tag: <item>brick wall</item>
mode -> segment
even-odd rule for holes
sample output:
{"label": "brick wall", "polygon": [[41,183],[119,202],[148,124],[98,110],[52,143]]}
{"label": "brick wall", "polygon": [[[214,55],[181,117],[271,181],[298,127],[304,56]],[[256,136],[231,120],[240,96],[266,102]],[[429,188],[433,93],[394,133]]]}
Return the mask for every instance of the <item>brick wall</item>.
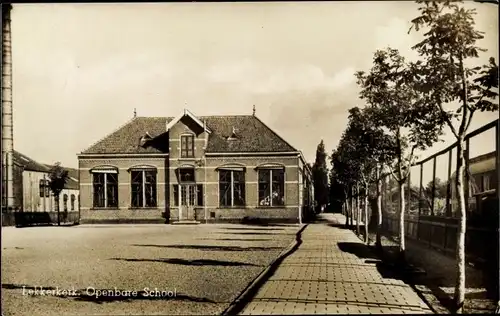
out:
{"label": "brick wall", "polygon": [[[93,159],[87,158],[79,160],[80,176],[81,213],[82,222],[119,220],[117,221],[135,220],[133,221],[160,220],[174,221],[179,219],[179,207],[174,205],[174,185],[179,184],[178,173],[179,167],[192,167],[195,172],[195,183],[203,184],[204,206],[195,208],[196,219],[200,221],[233,221],[240,220],[246,217],[254,217],[266,219],[298,222],[302,203],[300,197],[302,186],[300,174],[302,166],[297,154],[264,156],[260,155],[234,155],[230,157],[212,156],[204,157],[208,135],[203,129],[191,120],[184,118],[169,129],[169,157],[162,157],[147,155],[136,157],[123,157]],[[149,165],[157,168],[157,195],[158,207],[154,209],[131,209],[131,183],[129,168],[139,165]],[[285,206],[269,208],[259,206],[258,195],[258,172],[256,168],[265,164],[285,167]],[[91,169],[100,166],[112,166],[118,169],[118,193],[119,207],[113,210],[107,209],[94,210],[92,206],[93,201],[92,192],[92,176]],[[219,174],[217,168],[229,165],[245,167],[245,207],[235,208],[219,207]],[[194,135],[194,157],[190,158],[181,157],[181,135]]]}
{"label": "brick wall", "polygon": [[[168,176],[168,161],[166,157],[126,157],[104,158],[93,158],[79,159],[80,195],[81,222],[85,223],[111,221],[156,222],[165,222],[166,202],[166,189],[165,180]],[[154,166],[157,170],[157,207],[149,209],[131,209],[131,175],[129,171],[130,167],[142,165]],[[119,204],[117,209],[93,209],[92,182],[92,176],[91,169],[100,166],[112,166],[118,169],[118,198]]]}

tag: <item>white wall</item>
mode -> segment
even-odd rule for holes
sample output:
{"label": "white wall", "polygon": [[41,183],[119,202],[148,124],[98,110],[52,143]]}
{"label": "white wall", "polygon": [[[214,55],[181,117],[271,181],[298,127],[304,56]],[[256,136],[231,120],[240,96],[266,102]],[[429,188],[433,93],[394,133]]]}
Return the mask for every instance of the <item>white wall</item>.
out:
{"label": "white wall", "polygon": [[[49,197],[40,197],[40,180],[48,179],[48,175],[47,173],[31,171],[23,171],[23,210],[28,212],[31,211],[37,212],[50,211],[56,211],[54,197],[51,192]],[[59,203],[60,207],[60,211],[64,211],[64,195],[68,195],[67,206],[67,211],[78,211],[79,207],[78,198],[79,194],[79,190],[64,189],[61,193]],[[72,209],[71,200],[71,195],[75,195],[74,209]]]}

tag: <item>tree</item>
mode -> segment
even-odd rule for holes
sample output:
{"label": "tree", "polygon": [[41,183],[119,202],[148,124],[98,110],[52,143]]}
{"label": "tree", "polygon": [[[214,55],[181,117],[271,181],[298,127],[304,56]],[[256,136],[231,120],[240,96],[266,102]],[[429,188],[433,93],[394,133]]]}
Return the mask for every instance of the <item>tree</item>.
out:
{"label": "tree", "polygon": [[[474,113],[478,111],[497,111],[498,67],[493,57],[489,59],[489,63],[481,66],[472,66],[474,61],[479,57],[479,52],[486,52],[478,46],[477,41],[483,38],[484,33],[476,30],[474,20],[475,10],[465,8],[457,2],[444,2],[418,1],[420,15],[412,20],[412,28],[408,31],[422,32],[424,39],[413,47],[424,60],[419,65],[420,91],[425,93],[428,103],[434,105],[434,110],[443,116],[447,125],[457,140],[457,162],[456,187],[458,199],[459,224],[457,238],[456,262],[457,266],[457,282],[455,288],[455,307],[457,313],[462,313],[465,295],[465,244],[466,222],[466,201],[464,189],[466,157],[464,153],[466,149],[465,138]],[[458,121],[458,127],[453,123]]]}
{"label": "tree", "polygon": [[378,50],[374,55],[373,66],[369,73],[361,72],[356,73],[359,85],[361,89],[360,97],[366,101],[372,113],[374,124],[382,127],[384,131],[391,140],[396,158],[393,163],[388,164],[388,170],[398,184],[399,192],[399,254],[400,260],[405,261],[405,238],[404,227],[405,203],[404,188],[408,178],[411,165],[416,161],[415,150],[423,150],[429,147],[438,140],[442,132],[443,121],[441,115],[436,115],[433,106],[427,104],[416,89],[415,70],[418,66],[406,62],[396,49],[389,48],[384,50]]}
{"label": "tree", "polygon": [[355,173],[353,170],[352,162],[343,146],[345,132],[344,132],[341,139],[337,149],[333,151],[331,156],[332,170],[333,176],[337,184],[342,187],[343,199],[343,208],[345,212],[346,217],[346,221],[345,226],[348,228],[352,227],[353,214],[352,191],[352,187],[354,183],[354,179]]}
{"label": "tree", "polygon": [[[359,108],[355,107],[349,110],[349,122],[345,133],[339,145],[339,150],[343,150],[349,157],[351,169],[351,175],[352,179],[357,181],[361,186],[360,190],[364,209],[363,208],[365,227],[365,242],[369,243],[368,234],[368,198],[370,190],[370,184],[373,183],[380,185],[380,170],[382,166],[391,160],[391,146],[390,139],[385,135],[380,127],[375,124],[376,122],[373,118],[373,111],[369,108]],[[382,214],[380,200],[377,216],[379,220],[377,226],[378,244],[381,248],[380,237]],[[375,197],[380,198],[381,194],[381,190],[377,190]],[[358,221],[361,212],[358,209]]]}
{"label": "tree", "polygon": [[326,154],[323,140],[317,145],[316,159],[312,169],[313,175],[315,200],[316,200],[320,208],[323,206],[328,204],[329,187],[328,186],[328,170],[326,162],[327,154]]}
{"label": "tree", "polygon": [[58,161],[49,171],[49,187],[54,196],[57,214],[58,226],[60,225],[60,208],[59,204],[60,194],[64,188],[69,176],[68,175],[68,171],[62,167]]}
{"label": "tree", "polygon": [[434,179],[436,180],[431,180],[423,189],[424,200],[429,210],[431,210],[431,215],[442,215],[445,211],[446,205],[444,201],[447,196],[448,187],[448,183],[444,182],[439,178]]}

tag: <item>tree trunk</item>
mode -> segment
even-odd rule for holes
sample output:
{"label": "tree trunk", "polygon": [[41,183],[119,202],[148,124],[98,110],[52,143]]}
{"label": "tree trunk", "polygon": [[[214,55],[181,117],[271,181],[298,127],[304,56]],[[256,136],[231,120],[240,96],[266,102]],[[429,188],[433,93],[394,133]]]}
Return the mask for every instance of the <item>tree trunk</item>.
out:
{"label": "tree trunk", "polygon": [[57,223],[59,227],[60,225],[60,213],[59,198],[59,194],[57,195],[55,195],[54,198],[56,208],[57,216]]}
{"label": "tree trunk", "polygon": [[380,178],[381,174],[380,169],[378,169],[377,172],[377,187],[376,191],[377,199],[377,219],[376,240],[376,248],[381,251],[382,251],[381,235],[382,225],[382,198],[381,194],[382,188],[382,183]]}
{"label": "tree trunk", "polygon": [[399,258],[403,263],[405,259],[405,203],[404,190],[405,184],[403,180],[398,183],[399,189],[399,243]]}
{"label": "tree trunk", "polygon": [[465,246],[466,224],[466,208],[465,185],[469,185],[465,181],[465,157],[464,153],[465,142],[463,138],[461,138],[457,147],[457,153],[458,157],[457,164],[456,188],[458,199],[458,206],[460,215],[458,229],[456,254],[457,274],[455,290],[455,299],[456,313],[462,313],[463,309],[465,293]]}
{"label": "tree trunk", "polygon": [[359,223],[360,219],[359,212],[360,214],[359,197],[359,188],[357,184],[356,189],[356,232],[359,236],[360,232],[360,228]]}
{"label": "tree trunk", "polygon": [[352,228],[354,224],[353,219],[354,221],[354,198],[351,194],[350,203],[350,226],[348,227]]}
{"label": "tree trunk", "polygon": [[347,229],[349,225],[349,221],[348,204],[348,199],[346,199],[344,203],[344,214],[346,219],[345,226]]}
{"label": "tree trunk", "polygon": [[369,242],[368,215],[368,186],[369,185],[365,184],[365,188],[364,203],[364,213],[365,211],[364,217],[365,227],[364,225],[365,231],[365,242],[368,246]]}

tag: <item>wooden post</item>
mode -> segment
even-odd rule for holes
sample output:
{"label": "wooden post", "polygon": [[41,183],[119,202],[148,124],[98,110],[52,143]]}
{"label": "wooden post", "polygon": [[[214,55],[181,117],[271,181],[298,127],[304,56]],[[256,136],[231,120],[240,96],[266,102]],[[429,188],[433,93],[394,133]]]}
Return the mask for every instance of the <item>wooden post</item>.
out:
{"label": "wooden post", "polygon": [[[498,120],[495,128],[496,142],[496,171],[497,175],[496,192],[497,204],[500,200],[500,120]],[[497,227],[497,236],[496,240],[497,244],[496,246],[497,252],[495,257],[496,261],[494,266],[497,274],[496,276],[498,282],[496,288],[496,292],[497,308],[496,312],[499,313],[500,311],[500,251],[500,229]],[[497,215],[498,213],[499,210],[497,210]],[[500,220],[498,217],[497,220]]]}
{"label": "wooden post", "polygon": [[434,203],[435,197],[435,191],[436,173],[436,163],[437,159],[436,155],[433,159],[433,174],[432,183],[432,187],[431,198],[432,196],[431,205],[431,213],[434,217],[434,211],[435,201]]}
{"label": "wooden post", "polygon": [[451,192],[452,188],[451,183],[452,183],[451,179],[452,171],[452,154],[453,148],[449,151],[448,164],[448,172],[447,187],[446,206],[446,217],[451,217],[452,212],[451,197]]}
{"label": "wooden post", "polygon": [[419,196],[418,210],[417,229],[417,239],[420,239],[420,220],[422,204],[422,199],[423,173],[423,164],[420,164],[420,177]]}

